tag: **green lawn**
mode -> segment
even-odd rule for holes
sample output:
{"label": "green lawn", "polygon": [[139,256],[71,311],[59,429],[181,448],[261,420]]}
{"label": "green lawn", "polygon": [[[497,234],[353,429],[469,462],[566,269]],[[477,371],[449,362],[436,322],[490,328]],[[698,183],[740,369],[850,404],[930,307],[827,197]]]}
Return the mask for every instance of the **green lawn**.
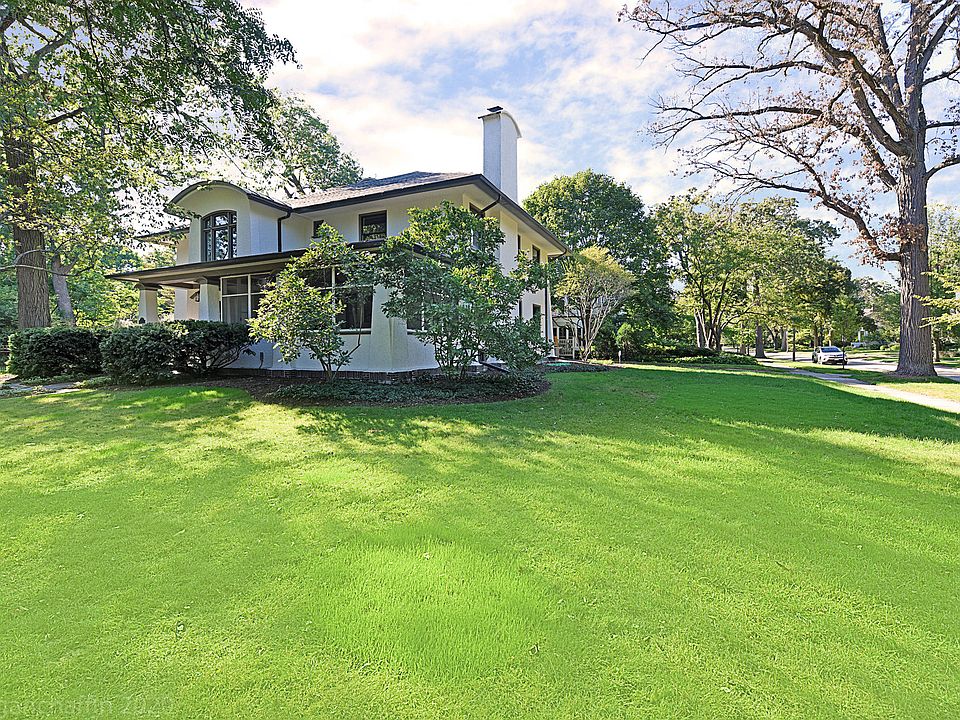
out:
{"label": "green lawn", "polygon": [[0,715],[10,717],[333,718],[947,718],[960,713],[960,416],[859,394],[787,374],[650,367],[605,373],[556,375],[549,395],[511,403],[395,409],[294,409],[257,403],[238,390],[175,388],[119,393],[100,391],[0,400],[6,428],[0,443]]}

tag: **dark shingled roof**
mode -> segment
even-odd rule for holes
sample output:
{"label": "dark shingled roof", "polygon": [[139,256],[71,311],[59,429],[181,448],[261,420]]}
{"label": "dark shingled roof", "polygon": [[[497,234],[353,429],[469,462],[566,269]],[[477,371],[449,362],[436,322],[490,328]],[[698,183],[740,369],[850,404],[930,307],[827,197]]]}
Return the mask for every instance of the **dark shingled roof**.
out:
{"label": "dark shingled roof", "polygon": [[295,209],[360,198],[364,196],[403,190],[419,186],[473,177],[472,173],[440,173],[417,171],[379,179],[368,178],[351,185],[337,187],[287,200],[286,204]]}

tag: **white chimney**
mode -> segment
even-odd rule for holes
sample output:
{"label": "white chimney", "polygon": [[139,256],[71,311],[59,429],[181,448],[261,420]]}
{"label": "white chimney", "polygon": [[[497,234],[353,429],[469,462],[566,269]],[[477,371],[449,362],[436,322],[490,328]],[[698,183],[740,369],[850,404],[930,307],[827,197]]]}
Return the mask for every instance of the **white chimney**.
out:
{"label": "white chimney", "polygon": [[483,175],[513,201],[518,201],[518,182],[517,141],[521,136],[519,128],[512,115],[499,106],[488,108],[488,113],[479,117],[483,122]]}

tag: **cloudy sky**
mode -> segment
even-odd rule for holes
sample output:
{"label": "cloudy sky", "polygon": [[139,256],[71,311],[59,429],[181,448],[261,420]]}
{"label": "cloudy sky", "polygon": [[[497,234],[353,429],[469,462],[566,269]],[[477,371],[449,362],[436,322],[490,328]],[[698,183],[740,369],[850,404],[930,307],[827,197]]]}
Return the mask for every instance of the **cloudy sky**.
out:
{"label": "cloudy sky", "polygon": [[[489,106],[501,105],[515,114],[524,135],[519,152],[521,198],[548,179],[589,167],[628,183],[650,205],[705,180],[681,176],[676,151],[660,150],[642,130],[650,118],[651,100],[661,93],[670,95],[676,81],[666,58],[654,56],[641,63],[648,40],[632,26],[617,21],[622,0],[487,0],[483,3],[455,0],[365,0],[308,2],[304,0],[251,0],[263,13],[268,30],[291,39],[298,53],[299,67],[287,66],[276,71],[275,84],[306,97],[371,177],[380,177],[411,171],[479,171],[482,167],[480,114]],[[891,279],[886,272],[862,268],[856,260],[848,261],[855,272]],[[848,259],[850,249],[840,246],[835,254]],[[808,214],[829,217],[810,207]]]}

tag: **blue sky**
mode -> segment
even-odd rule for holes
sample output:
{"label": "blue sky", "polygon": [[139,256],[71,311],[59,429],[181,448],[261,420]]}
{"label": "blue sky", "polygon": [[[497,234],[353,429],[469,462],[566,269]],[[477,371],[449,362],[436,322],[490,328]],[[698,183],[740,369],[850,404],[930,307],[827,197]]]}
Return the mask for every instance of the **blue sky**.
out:
{"label": "blue sky", "polygon": [[[306,2],[302,0],[263,0],[252,3],[262,10],[268,30],[291,39],[298,53],[299,67],[278,68],[273,79],[278,86],[305,96],[370,176],[379,177],[410,171],[479,171],[482,164],[480,115],[487,106],[502,105],[517,117],[524,137],[519,150],[521,198],[548,179],[589,167],[628,183],[650,206],[694,185],[706,187],[706,179],[683,177],[677,150],[661,150],[643,130],[651,118],[651,101],[660,93],[674,93],[678,81],[667,56],[655,55],[640,63],[649,41],[633,27],[616,20],[623,0],[487,0],[483,3],[454,0],[354,0],[350,2]],[[846,244],[834,250],[857,273],[891,280],[889,272],[860,265]],[[805,203],[804,214],[836,220],[831,214]]]}

